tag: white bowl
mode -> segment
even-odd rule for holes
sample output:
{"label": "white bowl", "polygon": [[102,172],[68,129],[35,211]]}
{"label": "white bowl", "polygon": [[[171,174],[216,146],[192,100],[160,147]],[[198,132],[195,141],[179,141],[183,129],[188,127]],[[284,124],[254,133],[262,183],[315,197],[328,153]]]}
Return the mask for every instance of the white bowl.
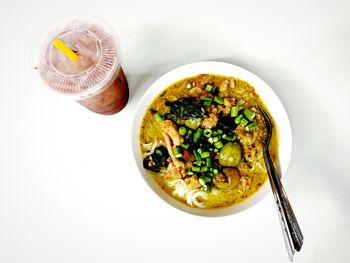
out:
{"label": "white bowl", "polygon": [[194,75],[209,73],[235,77],[248,82],[254,87],[256,91],[267,107],[274,119],[278,130],[279,152],[279,166],[283,175],[286,171],[290,160],[292,147],[292,139],[290,123],[286,112],[281,102],[277,96],[267,84],[254,74],[243,68],[227,63],[212,61],[205,61],[185,65],[174,69],[164,75],[154,82],[141,99],[137,106],[132,129],[132,142],[133,152],[137,167],[147,183],[158,196],[171,205],[181,210],[192,214],[204,216],[220,216],[229,215],[246,209],[252,206],[264,198],[270,190],[270,186],[268,182],[264,184],[258,192],[246,200],[236,205],[224,208],[216,209],[203,209],[190,207],[172,197],[163,191],[143,167],[141,152],[139,144],[139,133],[143,117],[146,110],[156,96],[167,87],[177,81]]}

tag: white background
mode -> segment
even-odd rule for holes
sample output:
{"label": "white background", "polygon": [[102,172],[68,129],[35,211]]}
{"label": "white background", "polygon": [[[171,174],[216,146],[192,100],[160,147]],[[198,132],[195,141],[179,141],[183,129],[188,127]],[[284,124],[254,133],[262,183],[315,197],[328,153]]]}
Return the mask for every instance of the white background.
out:
{"label": "white background", "polygon": [[[293,135],[293,150],[291,162],[283,181],[305,236],[305,242],[301,252],[295,255],[295,262],[345,262],[350,256],[349,229],[350,205],[349,143],[350,23],[350,2],[338,0],[330,1],[272,1],[154,1],[82,1],[12,1],[2,2],[0,10],[0,210],[0,263],[21,262],[153,262],[288,262],[277,215],[271,194],[253,208],[236,215],[218,218],[197,217],[174,209],[156,196],[142,179],[133,162],[130,133],[134,109],[141,96],[153,81],[171,69],[180,65],[201,60],[218,60],[239,65],[255,73],[268,83],[281,99],[290,117]],[[123,111],[113,116],[101,116],[90,112],[78,104],[45,89],[33,80],[29,65],[31,46],[41,31],[54,20],[64,15],[77,12],[90,13],[105,19],[118,32],[122,49],[123,64],[130,86],[130,101]]]}

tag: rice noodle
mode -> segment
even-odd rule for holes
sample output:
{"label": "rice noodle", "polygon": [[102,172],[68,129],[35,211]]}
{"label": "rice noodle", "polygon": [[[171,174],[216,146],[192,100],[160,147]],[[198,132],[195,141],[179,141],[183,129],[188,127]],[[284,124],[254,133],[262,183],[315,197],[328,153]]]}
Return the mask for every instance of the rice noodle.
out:
{"label": "rice noodle", "polygon": [[144,158],[152,154],[153,154],[154,151],[158,144],[158,141],[156,140],[153,142],[151,142],[146,144],[142,144],[142,147],[147,150],[143,155],[143,159]]}
{"label": "rice noodle", "polygon": [[168,183],[171,186],[175,188],[175,189],[172,194],[181,198],[185,200],[186,200],[187,204],[191,206],[195,206],[201,208],[205,208],[204,202],[200,202],[198,198],[206,199],[207,198],[207,194],[205,192],[201,191],[198,189],[194,189],[190,187],[186,184],[184,180],[180,179],[175,180]]}
{"label": "rice noodle", "polygon": [[266,172],[266,168],[263,166],[261,162],[257,162],[257,161],[253,164],[252,168],[251,168],[248,170],[252,172],[257,170],[258,169],[265,173]]}
{"label": "rice noodle", "polygon": [[239,185],[238,188],[238,193],[242,194],[243,193],[248,189],[246,189],[247,187],[247,178],[243,176],[240,179]]}
{"label": "rice noodle", "polygon": [[261,163],[257,162],[255,165],[257,166],[255,167],[258,167],[261,171],[266,172],[266,170]]}
{"label": "rice noodle", "polygon": [[199,197],[203,198],[201,199],[205,199],[207,198],[207,194],[202,191],[200,191],[197,189],[196,189],[189,192],[193,194],[188,194],[187,201],[188,204],[190,205],[194,204],[193,205],[200,208],[205,208],[205,207],[204,203],[199,201],[198,198]]}
{"label": "rice noodle", "polygon": [[252,144],[254,144],[255,140],[256,142],[257,137],[257,133],[253,133],[253,137],[251,143]]}
{"label": "rice noodle", "polygon": [[260,151],[258,157],[255,159],[259,160],[262,159],[263,155],[263,151]]}
{"label": "rice noodle", "polygon": [[143,143],[142,146],[144,149],[149,150],[150,150],[153,144],[153,142],[149,142],[151,143]]}
{"label": "rice noodle", "polygon": [[262,151],[258,153],[260,154],[254,158],[253,166],[248,170],[252,171],[256,171],[254,170],[258,169],[265,173],[266,171],[266,169],[264,165],[263,165],[264,163],[262,161],[263,153]]}

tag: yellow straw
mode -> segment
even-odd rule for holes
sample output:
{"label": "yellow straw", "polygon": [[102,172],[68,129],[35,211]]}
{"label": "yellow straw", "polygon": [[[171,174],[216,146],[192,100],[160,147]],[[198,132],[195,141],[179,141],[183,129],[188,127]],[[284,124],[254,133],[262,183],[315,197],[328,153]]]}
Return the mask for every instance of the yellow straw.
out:
{"label": "yellow straw", "polygon": [[53,46],[54,46],[61,52],[68,57],[71,61],[76,62],[78,61],[79,57],[79,56],[70,49],[64,42],[59,39],[55,39],[53,42]]}

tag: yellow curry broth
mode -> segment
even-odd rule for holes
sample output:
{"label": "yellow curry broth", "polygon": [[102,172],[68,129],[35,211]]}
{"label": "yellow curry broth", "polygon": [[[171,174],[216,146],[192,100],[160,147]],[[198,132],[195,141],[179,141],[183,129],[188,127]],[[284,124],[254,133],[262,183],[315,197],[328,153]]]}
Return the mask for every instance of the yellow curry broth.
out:
{"label": "yellow curry broth", "polygon": [[[235,105],[250,108],[254,107],[258,104],[266,110],[266,107],[256,93],[254,88],[247,82],[236,78],[212,74],[204,74],[180,80],[169,86],[156,97],[150,105],[145,113],[140,131],[140,141],[141,151],[143,155],[149,150],[143,146],[154,142],[158,145],[165,145],[160,124],[154,117],[154,112],[158,112],[163,115],[169,111],[169,107],[165,106],[165,101],[174,101],[185,97],[200,98],[197,96],[203,96],[203,90],[207,83],[220,88],[219,96],[223,98],[235,98]],[[257,132],[252,133],[252,139],[258,140],[253,145],[256,149],[254,154],[257,158],[253,165],[248,165],[244,160],[243,155],[240,163],[237,168],[240,174],[241,178],[238,186],[231,190],[220,190],[214,187],[211,193],[207,193],[207,198],[198,197],[199,201],[203,202],[205,208],[218,208],[225,207],[240,203],[248,198],[261,188],[268,178],[262,155],[262,148],[263,140],[266,135],[266,129],[261,115],[257,112],[256,117],[257,127]],[[186,200],[182,197],[173,194],[175,187],[169,184],[172,181],[179,179],[165,168],[158,173],[148,171],[160,187],[171,196],[186,204]],[[275,162],[278,160],[278,146],[277,131],[274,124],[270,148],[270,152]],[[243,150],[253,150],[242,145],[244,142],[240,141]],[[191,89],[185,88],[188,83],[192,85]]]}

